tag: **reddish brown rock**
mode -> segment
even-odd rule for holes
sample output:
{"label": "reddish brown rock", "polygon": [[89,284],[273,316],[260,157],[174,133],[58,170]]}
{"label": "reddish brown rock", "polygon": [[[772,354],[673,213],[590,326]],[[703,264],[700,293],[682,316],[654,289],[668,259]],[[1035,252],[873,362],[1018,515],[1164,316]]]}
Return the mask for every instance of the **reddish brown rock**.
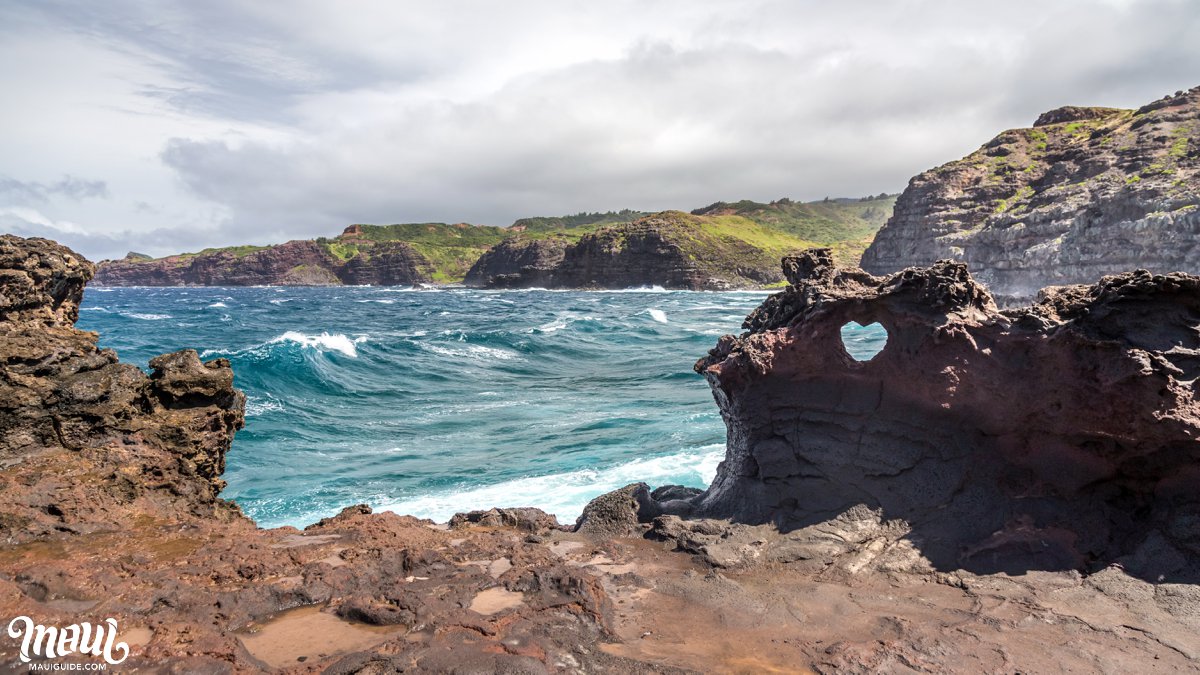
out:
{"label": "reddish brown rock", "polygon": [[[225,362],[202,363],[190,350],[154,359],[152,376],[122,364],[71,325],[91,265],[53,242],[0,237],[0,615],[56,626],[115,619],[130,655],[115,671],[178,673],[443,673],[952,672],[1051,672],[1195,670],[1200,662],[1200,586],[1168,577],[1153,582],[1129,576],[1115,565],[1091,573],[1030,571],[1020,576],[929,569],[909,538],[914,530],[863,505],[800,529],[682,517],[698,498],[691,489],[632,486],[588,509],[588,535],[561,531],[552,517],[534,509],[494,509],[455,516],[452,528],[355,505],[306,529],[261,530],[215,494],[230,436],[241,421],[242,400]],[[798,288],[780,295],[753,318],[757,336],[780,332],[775,357],[725,341],[726,376],[744,371],[746,388],[763,386],[777,373],[803,373],[785,358],[805,349],[786,332],[855,306],[871,308],[910,330],[901,347],[917,355],[966,353],[961,333],[929,331],[938,317],[985,318],[1031,336],[1030,356],[1079,332],[1117,330],[1107,341],[1135,340],[1147,354],[1142,370],[1097,368],[1113,388],[1187,367],[1187,345],[1163,351],[1155,340],[1180,338],[1160,329],[1190,321],[1190,278],[1140,276],[1099,288],[1062,291],[1030,311],[996,317],[985,292],[951,266],[887,282],[836,270],[821,255],[794,259],[786,270]],[[1146,516],[1163,544],[1143,549],[1164,559],[1187,552],[1188,519]],[[652,518],[665,544],[599,530]],[[25,673],[19,641],[0,634],[0,668]],[[1187,423],[1176,408],[1164,409],[1147,447]],[[1174,459],[1149,451],[1138,475],[1143,480]],[[1124,330],[1130,309],[1143,306],[1142,332]],[[733,476],[730,461],[721,470],[726,487],[750,475]],[[1190,499],[1166,490],[1179,515]],[[860,460],[884,456],[863,454],[853,444],[842,451]],[[1148,483],[1131,478],[1126,489],[1134,495]],[[943,433],[928,425],[903,437]],[[818,409],[802,397],[789,410]],[[739,421],[731,430],[761,428]],[[784,378],[778,393],[794,395]],[[53,662],[83,662],[76,654]]]}
{"label": "reddish brown rock", "polygon": [[[945,262],[884,277],[834,267],[827,249],[784,261],[791,287],[773,296],[747,318],[745,335],[726,338],[695,367],[709,380],[729,428],[729,452],[708,492],[693,501],[696,514],[751,523],[775,523],[784,533],[830,521],[852,509],[867,507],[883,522],[903,523],[904,536],[936,569],[984,572],[1073,569],[1088,572],[1116,562],[1145,579],[1200,581],[1200,410],[1192,384],[1200,369],[1200,278],[1182,274],[1160,276],[1139,272],[1105,278],[1095,286],[1048,289],[1034,306],[1002,313],[961,264]],[[868,362],[854,361],[841,342],[839,329],[849,322],[882,324],[889,336],[885,349]]]}

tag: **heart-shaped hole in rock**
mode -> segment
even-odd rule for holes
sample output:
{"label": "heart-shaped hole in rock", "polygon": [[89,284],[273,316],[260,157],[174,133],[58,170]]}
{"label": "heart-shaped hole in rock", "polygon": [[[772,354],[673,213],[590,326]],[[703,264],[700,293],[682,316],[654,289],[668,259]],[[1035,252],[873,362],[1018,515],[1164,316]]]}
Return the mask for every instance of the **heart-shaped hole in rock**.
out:
{"label": "heart-shaped hole in rock", "polygon": [[840,334],[843,345],[849,355],[856,361],[862,362],[871,360],[887,346],[888,334],[885,328],[878,322],[863,325],[856,322],[849,322],[841,327]]}

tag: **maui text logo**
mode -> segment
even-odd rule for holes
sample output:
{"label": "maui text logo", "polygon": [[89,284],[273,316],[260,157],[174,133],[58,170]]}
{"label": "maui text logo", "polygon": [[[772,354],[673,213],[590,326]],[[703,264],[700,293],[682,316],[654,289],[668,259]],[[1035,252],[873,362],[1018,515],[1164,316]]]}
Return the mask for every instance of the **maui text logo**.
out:
{"label": "maui text logo", "polygon": [[[117,620],[109,618],[94,627],[88,621],[60,628],[35,624],[29,617],[21,616],[10,621],[7,631],[9,637],[21,640],[20,660],[28,664],[32,657],[57,658],[75,653],[83,655],[101,656],[108,665],[120,665],[128,656],[130,647],[124,642],[115,642],[117,635]],[[104,664],[54,664],[55,670],[76,668],[62,668],[68,665],[95,665],[104,668]],[[114,651],[119,652],[119,658],[114,658]]]}

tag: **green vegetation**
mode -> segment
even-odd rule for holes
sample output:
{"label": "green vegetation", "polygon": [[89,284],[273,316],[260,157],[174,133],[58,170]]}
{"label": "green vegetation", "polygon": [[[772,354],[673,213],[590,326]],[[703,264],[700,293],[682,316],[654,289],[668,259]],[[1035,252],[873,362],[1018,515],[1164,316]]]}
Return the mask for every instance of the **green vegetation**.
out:
{"label": "green vegetation", "polygon": [[881,195],[860,199],[829,199],[801,204],[785,198],[765,204],[746,200],[734,203],[719,202],[691,212],[696,215],[728,215],[739,216],[764,228],[777,231],[809,244],[832,247],[836,258],[841,262],[857,265],[862,253],[870,243],[876,233],[891,216],[898,195]]}
{"label": "green vegetation", "polygon": [[[236,258],[242,258],[253,253],[269,248],[269,246],[241,245],[225,247],[210,247],[197,252],[184,253],[165,257],[174,258],[183,261],[190,260],[200,256],[218,255],[227,253]],[[125,257],[124,262],[142,263],[161,260],[164,258],[155,258],[145,255],[132,252]]]}
{"label": "green vegetation", "polygon": [[[830,246],[840,263],[857,265],[863,251],[890,216],[898,196],[885,194],[859,199],[827,199],[803,204],[784,198],[766,204],[747,200],[732,203],[718,202],[689,214],[672,210],[654,215],[628,210],[518,219],[510,228],[466,224],[414,223],[383,225],[357,224],[335,237],[320,237],[314,241],[341,264],[361,255],[370,257],[373,247],[386,242],[405,242],[430,261],[432,279],[440,284],[461,282],[469,269],[485,251],[504,240],[515,236],[535,240],[556,236],[573,243],[589,233],[605,231],[612,246],[623,246],[624,229],[612,227],[648,217],[665,222],[672,230],[673,239],[686,243],[689,256],[706,264],[711,257],[727,261],[739,261],[747,267],[777,268],[780,256],[810,247]],[[200,255],[229,253],[238,258],[269,248],[265,246],[238,246],[210,249],[171,257],[181,265]],[[720,272],[739,277],[736,264]]]}
{"label": "green vegetation", "polygon": [[592,213],[582,212],[573,215],[557,217],[536,217],[517,219],[509,229],[515,231],[523,230],[529,233],[556,232],[573,229],[584,228],[591,230],[606,225],[630,222],[650,214],[626,209],[621,211],[611,212],[596,212]]}
{"label": "green vegetation", "polygon": [[1168,152],[1170,157],[1177,160],[1182,158],[1187,155],[1190,139],[1186,137],[1182,137],[1176,139],[1172,144]]}

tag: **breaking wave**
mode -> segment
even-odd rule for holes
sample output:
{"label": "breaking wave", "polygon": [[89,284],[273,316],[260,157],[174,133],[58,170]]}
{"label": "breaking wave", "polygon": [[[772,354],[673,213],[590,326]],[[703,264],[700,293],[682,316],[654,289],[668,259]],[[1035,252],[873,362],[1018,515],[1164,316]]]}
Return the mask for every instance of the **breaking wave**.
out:
{"label": "breaking wave", "polygon": [[588,468],[541,476],[526,477],[494,484],[440,492],[392,501],[385,501],[373,506],[377,509],[444,522],[456,513],[477,508],[531,506],[555,515],[563,523],[573,523],[588,502],[597,496],[635,482],[645,482],[655,487],[667,484],[677,484],[703,488],[711,482],[725,453],[724,445],[712,445],[664,456],[634,460],[605,468]]}

